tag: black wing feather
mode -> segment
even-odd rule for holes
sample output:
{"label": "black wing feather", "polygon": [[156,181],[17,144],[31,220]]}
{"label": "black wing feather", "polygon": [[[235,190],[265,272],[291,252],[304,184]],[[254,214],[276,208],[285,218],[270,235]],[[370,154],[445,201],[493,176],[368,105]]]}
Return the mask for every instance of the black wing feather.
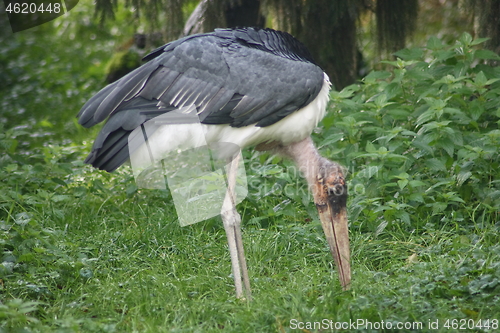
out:
{"label": "black wing feather", "polygon": [[302,44],[286,33],[265,29],[242,28],[238,29],[217,29],[211,33],[192,35],[167,44],[155,50],[143,59],[149,62],[103,89],[84,105],[78,115],[79,123],[86,127],[90,127],[108,118],[107,122],[96,139],[93,149],[86,162],[111,172],[128,159],[127,140],[131,131],[152,118],[180,107],[192,105],[196,107],[201,122],[207,124],[228,124],[234,127],[253,125],[265,127],[275,123],[311,102],[318,94],[323,84],[323,72],[313,61],[311,56]]}
{"label": "black wing feather", "polygon": [[165,93],[181,74],[178,72],[162,66],[157,69],[160,72],[152,74],[151,80],[138,95],[145,98],[150,100],[155,99],[160,100],[161,96]]}

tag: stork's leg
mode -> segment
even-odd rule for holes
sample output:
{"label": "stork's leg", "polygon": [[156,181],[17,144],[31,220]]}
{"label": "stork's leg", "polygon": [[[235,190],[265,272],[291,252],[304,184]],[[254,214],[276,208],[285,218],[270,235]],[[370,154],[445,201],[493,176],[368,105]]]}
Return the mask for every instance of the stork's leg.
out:
{"label": "stork's leg", "polygon": [[242,278],[247,298],[251,299],[250,285],[242,239],[241,228],[241,218],[236,209],[236,195],[235,191],[237,171],[239,162],[239,154],[231,162],[228,167],[227,178],[228,185],[224,201],[223,203],[221,215],[228,240],[230,254],[232,266],[232,271],[234,279],[237,298],[243,298],[243,291]]}
{"label": "stork's leg", "polygon": [[238,251],[238,256],[241,267],[242,276],[245,290],[246,290],[246,295],[249,300],[251,299],[251,291],[249,277],[248,272],[244,250],[241,229],[241,218],[238,212],[235,209],[235,214],[237,215],[237,219],[239,223],[237,228],[235,228],[236,240],[237,247]]}

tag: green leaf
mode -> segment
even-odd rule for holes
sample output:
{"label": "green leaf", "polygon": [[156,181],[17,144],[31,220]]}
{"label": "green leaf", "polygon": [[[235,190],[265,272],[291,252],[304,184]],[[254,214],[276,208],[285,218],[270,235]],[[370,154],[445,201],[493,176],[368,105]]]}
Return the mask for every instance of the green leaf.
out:
{"label": "green leaf", "polygon": [[395,119],[400,120],[406,120],[408,117],[410,113],[410,111],[403,109],[399,109],[399,108],[397,109],[391,109],[387,110],[387,114],[391,116]]}
{"label": "green leaf", "polygon": [[457,195],[456,192],[448,192],[443,195],[444,199],[445,197],[448,201],[452,201],[456,202],[465,203],[464,200]]}
{"label": "green leaf", "polygon": [[[424,50],[420,48],[413,48],[409,49],[405,48],[405,49],[399,51],[393,54],[396,56],[404,60],[403,66],[407,66],[411,64],[413,64],[407,61],[416,60],[420,60],[423,58]],[[397,66],[400,67],[401,69],[401,66]]]}
{"label": "green leaf", "polygon": [[494,52],[490,50],[482,49],[475,51],[474,56],[476,59],[495,60],[500,60],[500,56]]}
{"label": "green leaf", "polygon": [[478,38],[474,39],[471,43],[471,45],[478,45],[485,42],[489,40],[491,38]]}
{"label": "green leaf", "polygon": [[478,103],[471,103],[471,106],[469,110],[469,114],[472,120],[477,121],[485,111],[484,106]]}
{"label": "green leaf", "polygon": [[465,32],[464,32],[459,39],[459,43],[460,41],[464,46],[468,46],[471,45],[473,39],[471,35],[469,33]]}
{"label": "green leaf", "polygon": [[389,105],[393,104],[395,104],[391,102],[387,102],[387,95],[384,93],[382,93],[378,95],[373,102],[377,108],[377,109],[381,109]]}
{"label": "green leaf", "polygon": [[18,168],[18,164],[9,164],[5,167],[5,171],[9,173],[17,170]]}
{"label": "green leaf", "polygon": [[339,92],[332,92],[332,94],[337,94],[333,97],[335,98],[339,98],[344,99],[352,97],[354,93],[358,91],[359,90],[359,86],[357,85],[350,85],[346,87]]}
{"label": "green leaf", "polygon": [[462,171],[458,173],[456,177],[457,182],[457,186],[462,186],[464,182],[468,180],[472,175],[473,174],[469,171]]}
{"label": "green leaf", "polygon": [[487,79],[483,71],[479,71],[481,72],[477,73],[475,78],[474,81],[478,87],[484,87],[487,81]]}
{"label": "green leaf", "polygon": [[433,50],[437,50],[443,48],[443,44],[442,44],[441,40],[434,36],[433,36],[428,40],[426,48]]}
{"label": "green leaf", "polygon": [[424,203],[424,199],[422,194],[420,193],[411,193],[408,198],[410,201],[414,201],[422,203]]}
{"label": "green leaf", "polygon": [[63,180],[59,178],[54,178],[56,177],[52,178],[51,177],[51,181],[52,181],[57,184],[64,186],[67,186],[67,183]]}
{"label": "green leaf", "polygon": [[436,145],[438,147],[440,147],[445,150],[450,157],[453,157],[453,155],[455,147],[454,143],[448,138],[443,138],[439,140]]}
{"label": "green leaf", "polygon": [[384,80],[392,76],[392,74],[388,71],[372,71],[366,76],[365,77],[363,80],[367,81],[372,81],[372,82],[376,80]]}
{"label": "green leaf", "polygon": [[452,130],[450,127],[450,133],[448,133],[448,136],[454,145],[459,146],[461,147],[463,144],[463,137],[461,132],[457,130]]}
{"label": "green leaf", "polygon": [[416,121],[416,125],[419,126],[428,122],[434,119],[435,117],[435,111],[433,110],[427,110],[418,117]]}
{"label": "green leaf", "polygon": [[411,187],[415,187],[426,186],[426,183],[423,182],[419,180],[411,180],[409,183],[409,184]]}
{"label": "green leaf", "polygon": [[54,127],[54,124],[52,123],[48,120],[46,119],[41,120],[38,124],[42,127],[45,127],[50,128]]}
{"label": "green leaf", "polygon": [[457,55],[456,54],[454,51],[448,50],[442,50],[438,51],[435,51],[434,54],[435,58],[437,62],[442,62],[449,59],[453,58]]}
{"label": "green leaf", "polygon": [[431,158],[427,160],[426,165],[430,170],[435,171],[446,171],[446,167],[444,162],[439,159],[435,158]]}
{"label": "green leaf", "polygon": [[408,179],[410,177],[408,173],[404,172],[402,173],[398,174],[400,175],[395,176],[395,178],[402,179]]}
{"label": "green leaf", "polygon": [[330,145],[344,138],[344,133],[335,133],[326,137],[321,143],[319,147],[320,148]]}
{"label": "green leaf", "polygon": [[398,180],[397,183],[400,189],[403,190],[405,188],[409,181],[406,179],[401,179],[403,180]]}
{"label": "green leaf", "polygon": [[368,141],[366,144],[366,148],[365,148],[368,153],[376,153],[377,151],[377,150],[373,144],[374,143],[372,143]]}
{"label": "green leaf", "polygon": [[445,99],[440,99],[432,97],[425,97],[424,99],[430,106],[431,107],[437,110],[441,110],[444,109],[447,104],[448,100],[452,97],[449,97]]}
{"label": "green leaf", "polygon": [[8,143],[9,141],[8,152],[12,154],[15,152],[19,142],[15,139],[12,139],[7,141]]}
{"label": "green leaf", "polygon": [[55,202],[69,201],[72,197],[68,195],[53,195],[51,198],[52,201]]}
{"label": "green leaf", "polygon": [[374,235],[375,237],[381,234],[387,226],[389,223],[389,222],[384,220],[379,224],[374,233]]}
{"label": "green leaf", "polygon": [[494,79],[490,79],[486,81],[485,85],[490,85],[500,80],[500,78],[492,78]]}
{"label": "green leaf", "polygon": [[15,215],[14,221],[15,223],[21,226],[24,226],[28,224],[32,219],[32,215],[26,212],[22,212]]}
{"label": "green leaf", "polygon": [[448,204],[446,203],[437,202],[432,204],[432,214],[437,214],[442,212],[447,208]]}
{"label": "green leaf", "polygon": [[456,77],[453,75],[449,74],[434,82],[433,84],[442,84],[442,83],[446,84],[450,86],[450,89],[456,87],[464,87],[461,85],[453,85],[454,83],[461,82],[468,78],[468,76],[462,76]]}
{"label": "green leaf", "polygon": [[409,213],[403,210],[398,210],[396,214],[403,222],[409,225],[411,222],[410,216]]}

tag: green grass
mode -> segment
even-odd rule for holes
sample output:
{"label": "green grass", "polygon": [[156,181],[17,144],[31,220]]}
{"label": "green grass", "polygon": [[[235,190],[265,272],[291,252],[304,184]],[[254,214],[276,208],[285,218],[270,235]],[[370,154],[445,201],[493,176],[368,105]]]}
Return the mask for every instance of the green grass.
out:
{"label": "green grass", "polygon": [[[217,330],[255,332],[289,331],[292,318],[303,322],[330,319],[340,323],[362,319],[374,322],[427,322],[439,319],[442,325],[449,319],[493,319],[499,315],[500,225],[487,214],[475,214],[474,206],[467,210],[471,215],[459,223],[451,221],[437,225],[429,221],[419,221],[424,227],[417,231],[404,224],[395,223],[364,232],[360,221],[351,221],[351,237],[353,276],[352,291],[342,292],[317,217],[308,207],[294,201],[276,210],[272,208],[288,199],[279,193],[261,198],[250,197],[238,207],[243,214],[246,254],[249,264],[254,299],[251,303],[235,299],[225,235],[219,218],[182,228],[178,225],[174,209],[167,191],[138,190],[131,187],[132,179],[127,168],[113,175],[93,170],[80,162],[84,147],[67,149],[52,149],[59,152],[58,163],[39,163],[32,167],[16,168],[10,164],[3,169],[3,184],[18,184],[18,189],[3,187],[2,245],[4,249],[0,314],[6,332],[25,327],[27,331],[96,332],[138,332],[213,331]],[[72,170],[60,180],[61,168]],[[262,206],[254,213],[254,202],[260,202]],[[354,196],[348,204],[351,209]]]}
{"label": "green grass", "polygon": [[[3,225],[5,251],[16,257],[12,271],[3,271],[2,302],[8,308],[0,311],[6,320],[3,325],[7,330],[25,326],[28,331],[95,332],[202,332],[223,330],[238,332],[262,332],[289,331],[292,318],[305,323],[329,319],[340,323],[362,319],[374,322],[427,322],[439,319],[443,326],[447,319],[498,319],[499,304],[498,281],[500,270],[500,223],[472,215],[467,225],[445,224],[438,228],[429,224],[418,233],[395,226],[377,232],[351,232],[353,276],[352,290],[342,293],[318,219],[311,220],[306,211],[298,209],[295,217],[273,218],[265,223],[244,223],[244,238],[254,297],[252,303],[235,299],[225,233],[218,218],[186,227],[179,227],[166,191],[142,191],[127,195],[126,189],[130,180],[127,170],[112,176],[84,167],[81,181],[75,181],[49,198],[34,209],[21,200],[18,204],[26,213],[12,216]],[[94,182],[109,181],[103,190],[91,189],[83,196],[76,190],[87,183],[86,177],[94,178]],[[34,309],[24,314],[12,299],[23,299],[21,305],[35,301]],[[247,221],[254,217],[244,215],[242,220]]]}

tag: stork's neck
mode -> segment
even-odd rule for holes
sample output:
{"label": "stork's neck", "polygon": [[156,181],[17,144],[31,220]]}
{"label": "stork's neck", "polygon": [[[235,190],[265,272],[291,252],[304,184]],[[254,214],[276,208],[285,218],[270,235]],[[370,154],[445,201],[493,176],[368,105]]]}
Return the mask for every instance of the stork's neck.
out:
{"label": "stork's neck", "polygon": [[307,137],[301,141],[287,145],[279,149],[278,152],[294,160],[297,166],[306,179],[310,187],[316,184],[317,178],[323,163],[324,158],[319,153],[310,137]]}

